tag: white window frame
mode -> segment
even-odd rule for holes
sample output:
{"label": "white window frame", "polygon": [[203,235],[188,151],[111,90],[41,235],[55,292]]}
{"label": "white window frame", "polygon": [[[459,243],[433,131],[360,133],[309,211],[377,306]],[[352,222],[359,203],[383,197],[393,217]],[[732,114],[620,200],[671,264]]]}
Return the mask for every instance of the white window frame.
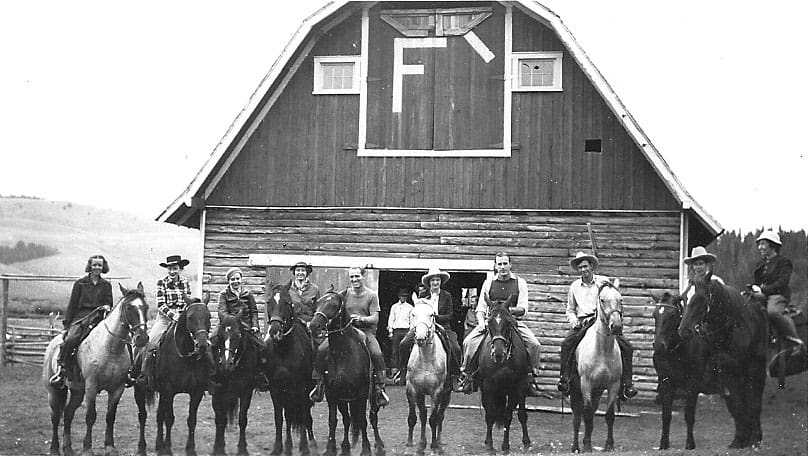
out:
{"label": "white window frame", "polygon": [[[360,88],[359,86],[361,65],[361,56],[355,55],[349,55],[345,56],[314,56],[314,66],[313,95],[351,94],[360,94]],[[352,87],[349,89],[323,89],[323,63],[345,63],[353,65]]]}
{"label": "white window frame", "polygon": [[[513,52],[511,69],[512,91],[517,92],[543,92],[562,91],[563,87],[562,82],[563,56],[563,52]],[[520,85],[520,62],[524,60],[530,60],[533,59],[553,60],[553,86],[524,86]]]}

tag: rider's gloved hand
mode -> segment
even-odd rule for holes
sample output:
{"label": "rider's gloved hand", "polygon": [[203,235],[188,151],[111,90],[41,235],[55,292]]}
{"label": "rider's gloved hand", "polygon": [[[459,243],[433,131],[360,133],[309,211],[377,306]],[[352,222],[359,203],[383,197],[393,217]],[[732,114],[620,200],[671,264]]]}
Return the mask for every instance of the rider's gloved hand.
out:
{"label": "rider's gloved hand", "polygon": [[177,321],[179,317],[179,312],[173,309],[168,309],[166,313],[166,316],[171,319],[175,321]]}
{"label": "rider's gloved hand", "polygon": [[260,331],[258,327],[252,327],[251,330],[252,332],[257,334]]}

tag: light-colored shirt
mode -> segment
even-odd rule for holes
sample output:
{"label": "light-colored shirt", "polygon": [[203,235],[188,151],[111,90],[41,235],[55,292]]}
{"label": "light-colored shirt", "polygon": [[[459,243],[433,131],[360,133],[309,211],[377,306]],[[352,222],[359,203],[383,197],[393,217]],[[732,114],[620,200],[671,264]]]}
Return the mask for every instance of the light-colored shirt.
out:
{"label": "light-colored shirt", "polygon": [[571,325],[576,325],[581,317],[592,315],[596,313],[597,302],[600,284],[608,280],[606,276],[594,275],[591,283],[587,284],[579,278],[572,283],[569,289],[566,313],[568,320]]}
{"label": "light-colored shirt", "polygon": [[411,325],[412,310],[413,306],[407,302],[396,301],[391,307],[391,308],[388,320],[388,330],[392,332],[395,329],[409,329]]}
{"label": "light-colored shirt", "polygon": [[[348,315],[371,316],[375,313],[381,312],[377,292],[364,286],[358,293],[351,287],[347,289],[345,307]],[[361,328],[365,333],[375,334],[378,323],[371,326]]]}
{"label": "light-colored shirt", "polygon": [[[488,316],[488,302],[491,300],[489,295],[493,282],[497,280],[498,274],[490,274],[482,286],[481,293],[475,311],[477,314],[484,313],[486,319]],[[510,274],[510,279],[516,279],[518,288],[518,297],[516,307],[524,308],[525,312],[524,316],[527,316],[528,306],[528,289],[526,281],[522,278],[517,276],[513,273]],[[524,317],[516,317],[520,319]]]}

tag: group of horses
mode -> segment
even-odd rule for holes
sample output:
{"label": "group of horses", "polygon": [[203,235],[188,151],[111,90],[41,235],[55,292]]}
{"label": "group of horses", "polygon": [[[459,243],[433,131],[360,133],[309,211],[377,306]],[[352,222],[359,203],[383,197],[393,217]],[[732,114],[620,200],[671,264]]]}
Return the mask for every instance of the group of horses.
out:
{"label": "group of horses", "polygon": [[[196,414],[204,393],[210,389],[215,417],[214,454],[225,454],[225,428],[239,418],[238,454],[247,454],[248,410],[260,375],[266,378],[274,406],[275,440],[272,454],[292,453],[292,430],[299,433],[298,449],[306,456],[316,444],[312,430],[311,399],[314,348],[324,337],[329,339],[325,393],[329,410],[326,455],[337,454],[336,431],[339,411],[343,425],[342,453],[346,454],[361,441],[361,455],[371,454],[367,423],[373,428],[376,455],[386,452],[378,427],[379,408],[372,399],[372,364],[362,333],[354,328],[345,307],[345,294],[331,288],[324,293],[308,326],[296,317],[287,285],[271,285],[267,291],[267,331],[263,336],[253,333],[241,323],[241,315],[223,317],[213,335],[207,302],[193,301],[160,340],[154,379],[149,387],[137,384],[134,391],[140,428],[138,454],[146,454],[145,426],[148,408],[158,395],[156,453],[171,454],[171,432],[174,421],[173,398],[181,392],[190,394],[185,454],[195,454]],[[696,285],[696,294],[683,309],[680,297],[667,294],[655,305],[654,363],[659,376],[659,390],[663,407],[661,449],[668,448],[672,400],[678,390],[686,394],[687,448],[694,448],[693,426],[697,394],[722,392],[736,427],[731,447],[748,447],[762,440],[760,425],[761,399],[765,380],[766,316],[759,306],[750,305],[735,289],[707,281]],[[52,435],[50,454],[60,454],[58,427],[63,418],[62,452],[72,456],[71,424],[76,410],[86,397],[87,402],[85,452],[91,452],[96,395],[105,389],[109,396],[106,419],[105,453],[116,454],[113,434],[116,411],[134,355],[147,344],[146,319],[148,308],[141,283],[134,290],[121,289],[123,297],[77,349],[80,378],[69,380],[66,390],[52,387],[47,381],[55,370],[60,335],[47,348],[43,373],[51,407]],[[495,425],[503,429],[501,451],[510,451],[509,432],[514,410],[521,424],[523,448],[531,446],[527,424],[528,356],[510,311],[513,299],[489,303],[486,342],[481,345],[476,375],[487,428],[484,443],[489,453],[494,451],[492,432]],[[600,284],[595,322],[576,349],[577,375],[571,384],[570,401],[573,412],[573,451],[579,451],[580,420],[584,419],[583,451],[590,451],[594,415],[606,391],[607,449],[614,449],[613,427],[622,367],[616,337],[622,330],[622,297],[615,282]],[[449,357],[435,329],[435,313],[430,304],[420,303],[412,308],[416,344],[407,363],[406,392],[409,408],[407,446],[413,446],[413,431],[420,418],[419,454],[427,447],[426,423],[431,427],[431,449],[442,453],[441,435],[445,413],[450,402]],[[426,397],[430,397],[432,412],[427,419]]]}

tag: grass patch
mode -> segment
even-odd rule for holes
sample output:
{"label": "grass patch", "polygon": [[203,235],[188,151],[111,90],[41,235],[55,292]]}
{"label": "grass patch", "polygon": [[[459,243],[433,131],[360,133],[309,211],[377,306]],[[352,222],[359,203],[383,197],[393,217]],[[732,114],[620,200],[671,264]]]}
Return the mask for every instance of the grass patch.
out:
{"label": "grass patch", "polygon": [[16,317],[41,316],[46,316],[52,312],[55,313],[59,312],[64,313],[63,305],[57,303],[51,300],[45,299],[19,298],[14,298],[9,301],[8,312],[9,316]]}

